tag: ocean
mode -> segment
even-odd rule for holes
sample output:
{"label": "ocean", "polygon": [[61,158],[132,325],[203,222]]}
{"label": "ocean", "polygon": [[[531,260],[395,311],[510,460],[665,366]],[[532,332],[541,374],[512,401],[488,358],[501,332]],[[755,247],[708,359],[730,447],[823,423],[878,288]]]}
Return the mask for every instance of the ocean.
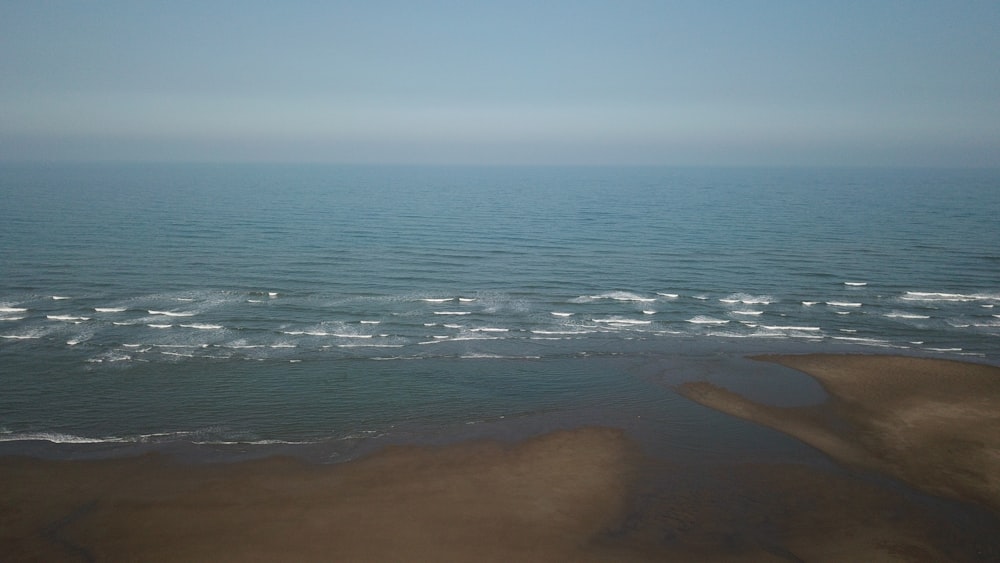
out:
{"label": "ocean", "polygon": [[[1000,364],[1000,174],[998,170],[534,167],[440,167],[219,164],[7,164],[0,166],[0,452],[76,455],[177,447],[230,455],[295,451],[322,460],[344,460],[384,443],[445,441],[472,436],[517,436],[556,427],[598,423],[622,427],[670,449],[708,453],[738,449],[770,456],[763,431],[700,407],[674,393],[677,382],[705,377],[776,402],[822,401],[822,391],[783,367],[745,359],[757,353],[833,352],[918,355]],[[706,424],[716,436],[706,446]]]}

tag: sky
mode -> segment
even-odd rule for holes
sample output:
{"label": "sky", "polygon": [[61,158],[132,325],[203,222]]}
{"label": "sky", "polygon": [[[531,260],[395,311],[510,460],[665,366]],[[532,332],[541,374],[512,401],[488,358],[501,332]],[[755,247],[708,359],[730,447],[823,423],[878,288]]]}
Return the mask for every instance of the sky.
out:
{"label": "sky", "polygon": [[0,0],[0,161],[172,161],[502,165],[923,166],[998,167],[1000,161],[1000,1],[987,1],[639,0],[429,1],[106,1]]}

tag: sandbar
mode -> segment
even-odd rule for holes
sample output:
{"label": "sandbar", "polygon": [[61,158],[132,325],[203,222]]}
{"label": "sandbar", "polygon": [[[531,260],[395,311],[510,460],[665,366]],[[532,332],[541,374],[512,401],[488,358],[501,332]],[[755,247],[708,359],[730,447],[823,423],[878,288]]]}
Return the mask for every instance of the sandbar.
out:
{"label": "sandbar", "polygon": [[981,505],[1000,512],[1000,367],[941,359],[897,356],[808,354],[759,356],[754,359],[791,367],[815,378],[830,396],[823,405],[793,408],[772,406],[755,402],[729,390],[705,381],[681,384],[679,392],[704,405],[781,431],[817,448],[839,462],[889,475],[929,493]]}

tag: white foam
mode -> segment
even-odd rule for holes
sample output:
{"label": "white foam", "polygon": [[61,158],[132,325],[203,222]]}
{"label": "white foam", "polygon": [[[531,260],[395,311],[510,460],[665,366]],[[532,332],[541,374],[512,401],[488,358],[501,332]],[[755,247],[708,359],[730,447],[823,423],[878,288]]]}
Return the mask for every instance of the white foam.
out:
{"label": "white foam", "polygon": [[568,330],[560,331],[538,330],[531,330],[531,333],[535,334],[544,335],[576,335],[589,334],[595,332],[592,330]]}
{"label": "white foam", "polygon": [[802,301],[802,305],[805,306],[812,306],[817,304],[820,302],[814,301]]}
{"label": "white foam", "polygon": [[755,316],[763,314],[763,311],[732,311],[732,314],[743,315],[751,316]]}
{"label": "white foam", "polygon": [[99,443],[117,443],[128,441],[122,438],[92,438],[52,432],[27,432],[23,433],[0,433],[0,442],[23,441],[46,441],[59,444],[76,444]]}
{"label": "white foam", "polygon": [[170,328],[173,326],[170,324],[147,324],[147,326],[151,328],[162,329]]}
{"label": "white foam", "polygon": [[832,336],[833,339],[856,343],[861,344],[870,345],[885,346],[889,345],[889,342],[884,340],[871,338],[836,336]]}
{"label": "white foam", "polygon": [[913,319],[928,319],[931,317],[927,315],[916,314],[901,312],[897,312],[895,311],[884,315],[885,317],[890,318]]}
{"label": "white foam", "polygon": [[126,311],[126,307],[95,307],[94,310],[95,312],[106,313],[117,313]]}
{"label": "white foam", "polygon": [[502,333],[509,332],[509,328],[487,327],[483,327],[479,328],[473,328],[471,332],[493,332]]}
{"label": "white foam", "polygon": [[373,320],[362,320],[361,319],[360,324],[370,324],[375,325],[380,324],[381,321]]}
{"label": "white foam", "polygon": [[38,339],[42,337],[39,335],[0,335],[0,338],[16,340],[23,340]]}
{"label": "white foam", "polygon": [[438,315],[468,315],[472,313],[466,311],[434,311],[433,314]]}
{"label": "white foam", "polygon": [[768,330],[789,331],[819,331],[822,329],[819,327],[807,326],[784,326],[764,325],[760,327]]}
{"label": "white foam", "polygon": [[67,321],[71,322],[84,321],[90,320],[89,317],[84,317],[68,315],[46,315],[46,318],[52,320]]}
{"label": "white foam", "polygon": [[657,295],[659,295],[665,298],[670,299],[675,299],[679,297],[679,295],[678,294],[657,292]]}
{"label": "white foam", "polygon": [[421,301],[423,301],[431,303],[442,303],[454,301],[454,299],[452,298],[422,298]]}
{"label": "white foam", "polygon": [[643,310],[642,313],[648,315],[652,315],[658,313],[654,310]]}
{"label": "white foam", "polygon": [[193,324],[180,324],[179,326],[186,328],[191,328],[201,330],[216,330],[224,328],[224,327],[220,325],[208,324],[195,323]]}
{"label": "white foam", "polygon": [[609,324],[624,325],[648,325],[652,323],[652,321],[644,320],[639,320],[615,317],[609,318],[597,318],[593,319],[593,322]]}
{"label": "white foam", "polygon": [[23,320],[27,317],[0,317],[0,321],[16,321]]}
{"label": "white foam", "polygon": [[55,296],[51,296],[51,299],[56,300],[67,300],[72,298],[68,296],[57,296],[53,295]]}
{"label": "white foam", "polygon": [[148,310],[148,313],[152,315],[158,315],[174,317],[188,317],[193,316],[197,313],[191,312],[176,312],[170,311],[152,310]]}
{"label": "white foam", "polygon": [[559,312],[553,311],[549,313],[554,316],[561,317],[568,317],[573,315],[573,313],[565,312]]}
{"label": "white foam", "polygon": [[774,300],[771,296],[763,295],[759,296],[755,296],[744,293],[736,293],[728,296],[728,297],[720,299],[721,302],[729,304],[741,303],[744,304],[764,304],[764,305],[772,303]]}
{"label": "white foam", "polygon": [[581,296],[571,301],[576,302],[586,302],[598,300],[611,300],[629,302],[650,302],[655,301],[655,298],[644,297],[634,293],[623,291],[613,291],[595,295]]}
{"label": "white foam", "polygon": [[942,348],[928,347],[927,350],[937,352],[960,352],[964,349],[958,347],[946,348]]}
{"label": "white foam", "polygon": [[268,297],[271,298],[275,298],[279,296],[278,292],[268,292]]}
{"label": "white foam", "polygon": [[27,312],[27,308],[12,307],[6,306],[2,306],[0,309],[0,313],[20,313]]}
{"label": "white foam", "polygon": [[460,302],[472,302],[476,301],[476,298],[463,298],[462,297],[458,298],[459,303]]}
{"label": "white foam", "polygon": [[701,315],[699,315],[687,320],[687,322],[696,324],[719,325],[726,324],[730,322],[729,320],[723,320]]}
{"label": "white foam", "polygon": [[693,299],[700,300],[708,300],[709,298],[708,296],[704,295],[696,295],[691,297],[695,298]]}
{"label": "white foam", "polygon": [[845,280],[844,285],[854,287],[862,287],[867,285],[867,282],[852,282],[846,281]]}
{"label": "white foam", "polygon": [[443,327],[453,329],[459,329],[463,328],[463,325],[457,324],[449,324],[447,323],[442,325]]}
{"label": "white foam", "polygon": [[837,307],[850,307],[854,308],[862,306],[862,303],[856,302],[849,302],[831,301],[826,303],[827,305]]}
{"label": "white foam", "polygon": [[344,338],[368,339],[373,337],[373,335],[367,334],[361,334],[339,333],[335,333],[331,335],[334,337]]}
{"label": "white foam", "polygon": [[907,291],[901,298],[905,300],[918,301],[940,301],[965,302],[983,300],[1000,300],[1000,295],[994,294],[964,294],[931,292],[917,292]]}

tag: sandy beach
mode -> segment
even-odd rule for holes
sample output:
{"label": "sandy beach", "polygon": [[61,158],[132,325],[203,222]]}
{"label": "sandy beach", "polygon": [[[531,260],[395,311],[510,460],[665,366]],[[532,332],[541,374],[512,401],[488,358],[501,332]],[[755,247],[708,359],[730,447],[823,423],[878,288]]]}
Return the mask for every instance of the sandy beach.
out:
{"label": "sandy beach", "polygon": [[847,561],[974,561],[1000,558],[997,475],[1000,368],[917,358],[810,355],[759,357],[798,369],[817,379],[831,396],[824,404],[808,407],[774,407],[752,402],[728,390],[703,382],[684,383],[679,392],[702,404],[784,432],[819,449],[840,464],[729,462],[698,463],[650,457],[623,430],[591,427],[551,432],[519,443],[480,441],[441,446],[392,446],[356,461],[324,466],[286,457],[229,463],[182,463],[158,453],[122,459],[58,461],[14,457],[0,458],[0,559],[60,561],[331,561]]}

